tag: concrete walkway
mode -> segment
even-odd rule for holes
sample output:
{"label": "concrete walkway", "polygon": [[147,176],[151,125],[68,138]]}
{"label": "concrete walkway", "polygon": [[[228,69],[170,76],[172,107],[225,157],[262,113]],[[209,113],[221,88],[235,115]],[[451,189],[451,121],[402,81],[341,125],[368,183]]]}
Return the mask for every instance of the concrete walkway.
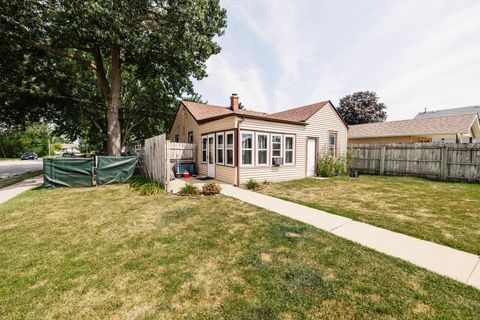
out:
{"label": "concrete walkway", "polygon": [[451,278],[480,289],[480,257],[476,255],[395,232],[380,228],[364,223],[355,221],[351,219],[335,215],[319,210],[243,189],[222,183],[222,193],[226,195],[311,225],[339,236],[353,241],[378,251],[410,262],[426,269]]}
{"label": "concrete walkway", "polygon": [[25,180],[21,182],[0,189],[0,204],[9,200],[26,191],[39,186],[42,185],[43,181],[43,176],[38,176],[33,178]]}

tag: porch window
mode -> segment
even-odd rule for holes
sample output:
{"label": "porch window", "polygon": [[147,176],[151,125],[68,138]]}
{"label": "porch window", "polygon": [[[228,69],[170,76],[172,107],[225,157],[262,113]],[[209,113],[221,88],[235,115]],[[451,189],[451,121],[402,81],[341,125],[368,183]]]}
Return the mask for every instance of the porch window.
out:
{"label": "porch window", "polygon": [[191,132],[188,132],[188,137],[187,141],[188,143],[192,143],[194,142],[193,135],[193,131],[189,131]]}
{"label": "porch window", "polygon": [[232,132],[227,132],[225,135],[226,139],[225,152],[225,164],[233,166],[234,164],[234,133]]}
{"label": "porch window", "polygon": [[242,132],[241,135],[241,153],[242,165],[248,166],[253,164],[253,134],[249,132]]}
{"label": "porch window", "polygon": [[224,134],[222,133],[217,133],[217,137],[216,135],[217,141],[217,164],[223,164],[224,162]]}
{"label": "porch window", "polygon": [[203,136],[202,139],[202,163],[206,163],[207,161],[207,136]]}
{"label": "porch window", "polygon": [[268,165],[268,134],[258,133],[257,136],[257,165]]}
{"label": "porch window", "polygon": [[294,162],[294,136],[285,136],[284,149],[284,163],[287,164],[293,164]]}
{"label": "porch window", "polygon": [[329,154],[333,156],[337,156],[337,133],[334,132],[330,132],[329,135]]}
{"label": "porch window", "polygon": [[281,135],[272,135],[272,157],[281,157]]}

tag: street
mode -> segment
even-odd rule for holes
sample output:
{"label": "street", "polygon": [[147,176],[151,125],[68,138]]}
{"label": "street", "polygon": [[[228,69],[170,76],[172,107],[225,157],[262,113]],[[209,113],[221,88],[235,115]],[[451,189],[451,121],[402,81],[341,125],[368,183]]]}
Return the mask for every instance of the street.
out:
{"label": "street", "polygon": [[9,177],[10,176],[19,174],[31,171],[42,170],[43,166],[42,158],[37,160],[6,160],[0,161],[0,179]]}

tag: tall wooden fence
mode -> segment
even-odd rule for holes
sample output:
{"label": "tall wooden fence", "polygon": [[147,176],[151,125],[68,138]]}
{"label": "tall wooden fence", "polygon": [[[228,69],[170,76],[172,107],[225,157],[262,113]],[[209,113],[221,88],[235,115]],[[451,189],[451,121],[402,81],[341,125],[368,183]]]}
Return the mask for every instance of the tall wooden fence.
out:
{"label": "tall wooden fence", "polygon": [[419,143],[415,144],[388,144],[384,145],[376,144],[368,144],[352,145],[350,148],[352,160],[352,169],[365,173],[384,175],[397,175],[420,176],[444,180],[454,180],[473,181],[480,182],[480,144],[455,144],[433,143]]}
{"label": "tall wooden fence", "polygon": [[147,175],[157,181],[165,184],[169,181],[170,173],[173,168],[173,163],[177,161],[194,161],[195,149],[195,145],[190,143],[178,143],[167,140],[165,134],[157,136],[145,140],[144,148],[142,157],[143,161],[143,165]]}
{"label": "tall wooden fence", "polygon": [[168,180],[169,175],[167,163],[167,144],[166,135],[162,134],[145,140],[144,151],[143,156],[144,168],[148,176],[161,183],[166,184]]}

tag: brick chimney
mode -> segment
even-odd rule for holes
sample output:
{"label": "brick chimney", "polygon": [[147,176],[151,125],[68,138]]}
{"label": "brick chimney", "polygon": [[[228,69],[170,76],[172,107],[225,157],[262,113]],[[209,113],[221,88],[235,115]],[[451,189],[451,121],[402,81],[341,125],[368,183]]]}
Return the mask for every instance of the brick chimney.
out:
{"label": "brick chimney", "polygon": [[234,112],[239,110],[239,98],[237,94],[235,93],[233,93],[230,98],[231,102],[230,107],[233,112],[234,110]]}

